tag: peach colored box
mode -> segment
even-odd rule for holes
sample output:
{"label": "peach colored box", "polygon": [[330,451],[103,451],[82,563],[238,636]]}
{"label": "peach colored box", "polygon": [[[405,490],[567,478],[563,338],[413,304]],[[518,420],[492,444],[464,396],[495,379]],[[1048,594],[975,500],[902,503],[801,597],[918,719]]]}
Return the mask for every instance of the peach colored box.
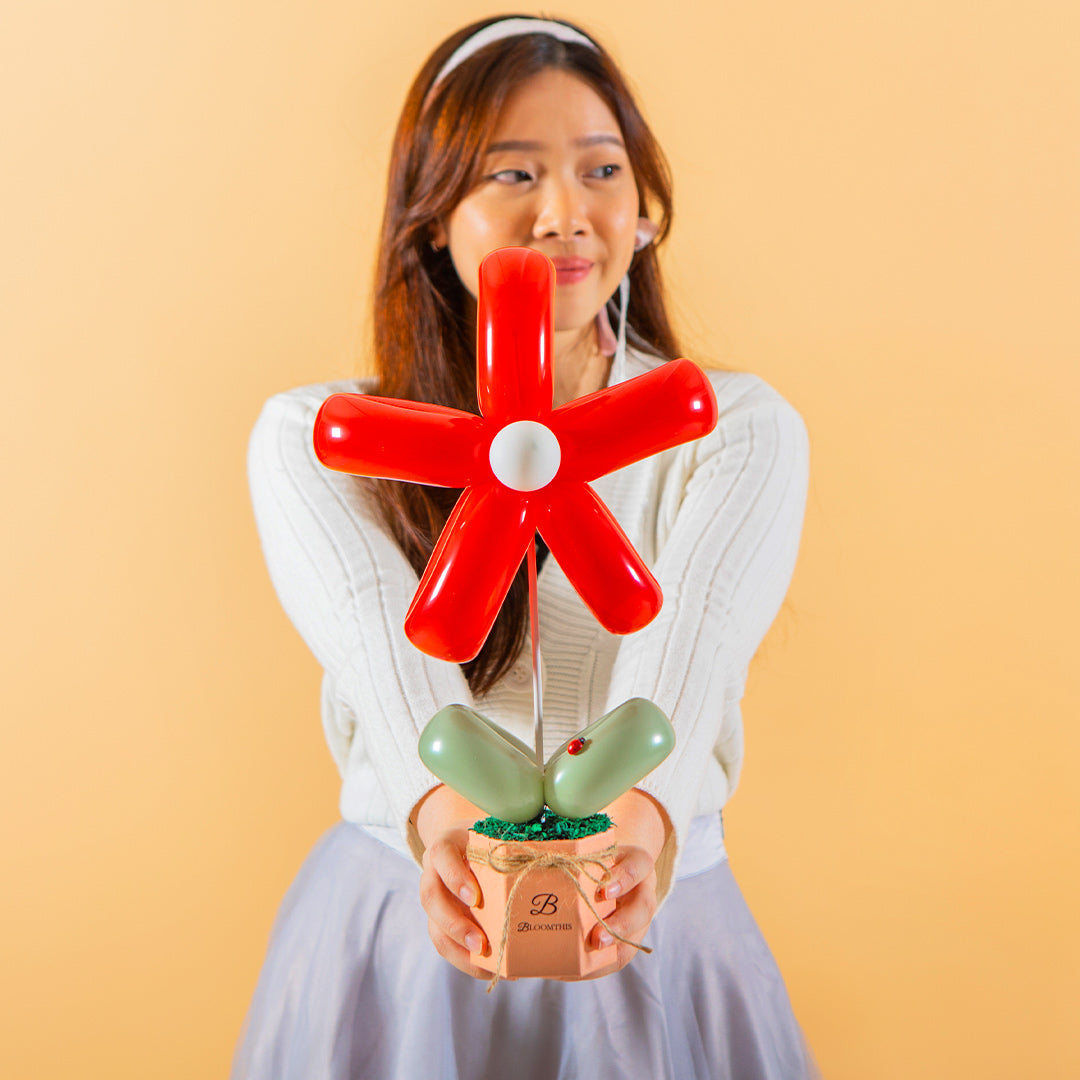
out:
{"label": "peach colored box", "polygon": [[[546,867],[505,874],[480,861],[469,860],[480,886],[483,899],[471,912],[488,937],[490,955],[470,954],[474,965],[494,973],[506,917],[506,904],[516,881],[524,873],[524,880],[515,897],[509,919],[507,944],[499,974],[503,977],[578,977],[595,973],[616,963],[616,944],[596,950],[585,941],[597,921],[565,870]],[[497,854],[523,851],[580,856],[601,851],[613,843],[610,830],[577,840],[500,841],[469,831],[468,846]],[[599,915],[605,917],[615,909],[615,900],[594,900],[597,884],[582,871],[574,875]],[[598,879],[604,871],[594,864],[587,868]]]}

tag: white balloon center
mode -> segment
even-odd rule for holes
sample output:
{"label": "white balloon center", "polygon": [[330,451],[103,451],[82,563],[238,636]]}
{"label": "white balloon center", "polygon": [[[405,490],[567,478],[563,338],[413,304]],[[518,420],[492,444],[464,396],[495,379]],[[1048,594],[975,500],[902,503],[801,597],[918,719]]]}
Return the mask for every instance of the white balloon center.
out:
{"label": "white balloon center", "polygon": [[509,424],[498,432],[490,445],[489,460],[493,473],[500,482],[511,489],[521,491],[532,491],[545,487],[555,476],[561,463],[561,451],[557,438],[551,430],[537,422],[524,420]]}

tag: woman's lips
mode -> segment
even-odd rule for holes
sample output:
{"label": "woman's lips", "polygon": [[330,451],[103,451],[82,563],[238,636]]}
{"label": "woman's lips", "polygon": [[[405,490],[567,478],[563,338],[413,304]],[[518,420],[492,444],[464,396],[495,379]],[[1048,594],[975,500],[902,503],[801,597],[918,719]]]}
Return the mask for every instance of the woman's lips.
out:
{"label": "woman's lips", "polygon": [[581,258],[563,257],[552,258],[556,271],[556,285],[562,285],[575,284],[585,279],[593,268],[594,264],[591,260]]}

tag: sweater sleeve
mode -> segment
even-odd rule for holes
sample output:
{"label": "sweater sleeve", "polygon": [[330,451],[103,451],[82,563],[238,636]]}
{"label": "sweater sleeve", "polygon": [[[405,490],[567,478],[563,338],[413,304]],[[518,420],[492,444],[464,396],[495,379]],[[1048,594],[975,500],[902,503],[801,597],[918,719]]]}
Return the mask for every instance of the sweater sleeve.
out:
{"label": "sweater sleeve", "polygon": [[396,823],[415,855],[420,855],[419,840],[409,823],[409,813],[425,793],[439,782],[418,759],[417,740],[424,725],[437,710],[451,702],[471,704],[470,690],[458,665],[434,659],[416,649],[404,635],[403,622],[417,584],[417,575],[367,504],[354,478],[325,468],[314,455],[312,436],[315,415],[324,398],[337,387],[313,386],[278,395],[266,402],[249,442],[248,467],[254,514],[270,577],[286,612],[325,671],[345,705],[346,729],[328,732],[332,752],[343,776],[347,774],[353,741],[360,738],[390,805]]}
{"label": "sweater sleeve", "polygon": [[667,759],[637,786],[663,806],[673,827],[657,865],[659,896],[665,896],[674,877],[681,845],[727,710],[734,706],[724,700],[729,687],[743,684],[748,665],[780,607],[793,573],[800,537],[808,482],[808,438],[799,414],[765,383],[752,375],[713,374],[720,413],[717,429],[697,442],[678,449],[661,493],[657,556],[653,570],[665,596],[661,612],[649,626],[621,642],[612,675],[608,709],[636,695],[653,701],[670,717],[676,732],[676,746]]}

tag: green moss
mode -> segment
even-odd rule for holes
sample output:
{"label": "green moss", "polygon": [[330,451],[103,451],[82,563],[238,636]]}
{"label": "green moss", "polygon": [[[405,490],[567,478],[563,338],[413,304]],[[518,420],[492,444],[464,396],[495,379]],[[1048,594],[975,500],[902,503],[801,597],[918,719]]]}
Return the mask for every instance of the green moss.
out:
{"label": "green moss", "polygon": [[566,818],[545,807],[534,820],[524,823],[512,823],[493,817],[489,817],[476,822],[472,827],[476,833],[498,840],[515,841],[575,840],[604,832],[613,825],[607,814],[599,813],[580,819]]}

